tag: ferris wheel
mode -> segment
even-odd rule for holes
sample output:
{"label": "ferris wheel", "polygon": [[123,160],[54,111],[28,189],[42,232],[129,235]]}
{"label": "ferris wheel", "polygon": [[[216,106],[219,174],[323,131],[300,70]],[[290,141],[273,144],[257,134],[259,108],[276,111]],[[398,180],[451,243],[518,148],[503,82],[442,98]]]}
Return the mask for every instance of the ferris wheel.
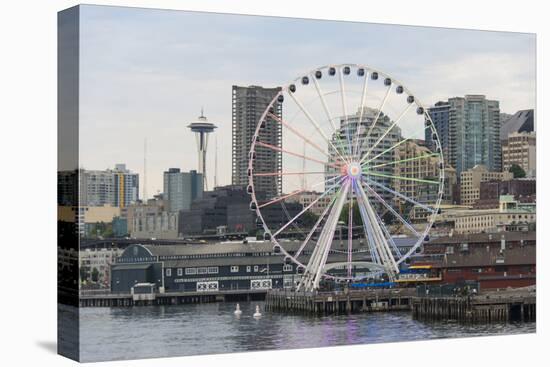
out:
{"label": "ferris wheel", "polygon": [[[419,250],[428,236],[444,194],[444,163],[441,145],[435,126],[426,110],[410,90],[389,75],[364,65],[342,64],[323,66],[303,74],[283,87],[268,104],[256,127],[250,151],[248,170],[249,185],[247,189],[251,196],[250,208],[256,213],[259,227],[273,244],[273,252],[284,254],[285,264],[295,264],[301,276],[297,289],[316,290],[324,277],[338,281],[353,281],[384,273],[392,281],[400,271],[400,265]],[[399,246],[398,242],[405,242],[408,246]]]}

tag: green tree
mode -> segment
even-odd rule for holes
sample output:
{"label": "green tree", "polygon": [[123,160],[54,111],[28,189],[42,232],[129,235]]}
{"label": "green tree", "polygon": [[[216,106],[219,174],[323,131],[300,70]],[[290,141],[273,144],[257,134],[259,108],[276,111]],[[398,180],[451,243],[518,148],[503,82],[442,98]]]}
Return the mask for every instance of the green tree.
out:
{"label": "green tree", "polygon": [[[353,219],[353,224],[354,226],[358,226],[362,225],[362,223],[360,211],[356,201],[354,201],[353,204],[353,213],[352,211]],[[350,223],[348,222],[349,218],[349,203],[345,203],[347,204],[344,204],[343,208],[340,214],[339,220],[340,222],[344,222],[346,226]]]}
{"label": "green tree", "polygon": [[312,228],[318,220],[319,216],[312,212],[308,210],[300,217],[303,226],[306,228]]}
{"label": "green tree", "polygon": [[80,271],[80,278],[81,282],[83,282],[87,281],[89,275],[88,272],[87,268],[83,266],[80,266],[79,273]]}
{"label": "green tree", "polygon": [[522,178],[526,176],[526,172],[518,165],[513,163],[509,170],[509,172],[512,172],[515,179],[516,178]]}
{"label": "green tree", "polygon": [[97,282],[99,279],[99,273],[98,269],[94,267],[92,270],[91,276],[91,280],[94,282]]}

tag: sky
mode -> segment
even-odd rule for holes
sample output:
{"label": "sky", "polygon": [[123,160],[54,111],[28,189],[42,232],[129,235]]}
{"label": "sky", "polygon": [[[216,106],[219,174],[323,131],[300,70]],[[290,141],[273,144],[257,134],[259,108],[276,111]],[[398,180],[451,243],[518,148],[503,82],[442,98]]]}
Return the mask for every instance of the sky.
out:
{"label": "sky", "polygon": [[208,159],[208,182],[213,182],[216,139],[218,154],[218,185],[231,183],[231,85],[273,87],[286,84],[304,73],[322,65],[346,63],[366,64],[393,76],[413,91],[427,106],[451,97],[469,94],[482,94],[500,101],[501,112],[509,113],[535,107],[536,77],[536,39],[534,34],[465,30],[267,17],[87,5],[81,7],[80,34],[80,166],[87,169],[113,168],[116,163],[126,163],[128,168],[140,174],[140,185],[143,185],[144,159],[144,142],[147,138],[147,197],[162,191],[162,172],[171,167],[178,167],[185,171],[198,168],[195,138],[186,126],[197,119],[202,107],[207,118],[219,127],[210,140]]}

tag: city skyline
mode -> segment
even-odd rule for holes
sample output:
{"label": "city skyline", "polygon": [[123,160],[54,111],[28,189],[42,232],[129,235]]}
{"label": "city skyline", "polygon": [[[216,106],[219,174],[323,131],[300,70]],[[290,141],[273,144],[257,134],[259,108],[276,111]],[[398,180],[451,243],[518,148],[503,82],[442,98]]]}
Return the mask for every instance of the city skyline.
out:
{"label": "city skyline", "polygon": [[[121,161],[143,177],[143,139],[148,140],[147,173],[147,191],[150,197],[162,190],[162,172],[175,166],[186,172],[198,168],[194,138],[186,128],[186,123],[198,116],[202,105],[209,120],[218,121],[218,183],[222,185],[231,183],[231,85],[276,87],[317,66],[344,61],[358,62],[374,65],[408,85],[427,106],[450,97],[484,93],[489,99],[499,100],[502,112],[513,113],[518,110],[535,107],[535,35],[342,22],[166,11],[110,7],[82,6],[81,23],[81,75],[80,124],[82,141],[80,147],[81,167],[88,169],[105,169]],[[212,145],[207,164],[214,168],[214,149]],[[221,45],[215,49],[205,46],[203,42]],[[214,171],[210,170],[208,179],[212,183]],[[212,28],[206,29],[201,24],[211,24]],[[492,67],[497,62],[500,68]]]}

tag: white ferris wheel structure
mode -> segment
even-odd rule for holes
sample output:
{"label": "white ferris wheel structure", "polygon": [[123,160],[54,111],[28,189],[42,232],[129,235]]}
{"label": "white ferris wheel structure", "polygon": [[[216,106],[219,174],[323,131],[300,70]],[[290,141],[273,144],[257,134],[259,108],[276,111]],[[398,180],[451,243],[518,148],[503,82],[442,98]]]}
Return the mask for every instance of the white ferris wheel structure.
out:
{"label": "white ferris wheel structure", "polygon": [[[283,87],[264,111],[255,131],[250,151],[248,171],[251,206],[265,235],[273,244],[273,252],[284,254],[285,264],[295,264],[301,277],[296,289],[309,291],[318,289],[322,279],[349,282],[384,274],[393,281],[400,270],[400,265],[417,252],[427,238],[444,195],[444,163],[441,145],[435,126],[425,108],[414,94],[401,83],[387,74],[364,65],[341,64],[320,67],[303,74]],[[282,156],[282,171],[266,172],[261,160],[274,155]],[[277,195],[265,196],[259,182],[281,182]],[[274,208],[286,214],[282,220],[270,220],[270,212]],[[399,238],[406,238],[411,244],[403,250],[397,243]],[[303,204],[299,210],[290,211],[286,208],[291,202]],[[276,114],[275,104],[282,104],[282,114]],[[411,212],[422,218],[413,223]],[[291,246],[291,238],[299,245]]]}

